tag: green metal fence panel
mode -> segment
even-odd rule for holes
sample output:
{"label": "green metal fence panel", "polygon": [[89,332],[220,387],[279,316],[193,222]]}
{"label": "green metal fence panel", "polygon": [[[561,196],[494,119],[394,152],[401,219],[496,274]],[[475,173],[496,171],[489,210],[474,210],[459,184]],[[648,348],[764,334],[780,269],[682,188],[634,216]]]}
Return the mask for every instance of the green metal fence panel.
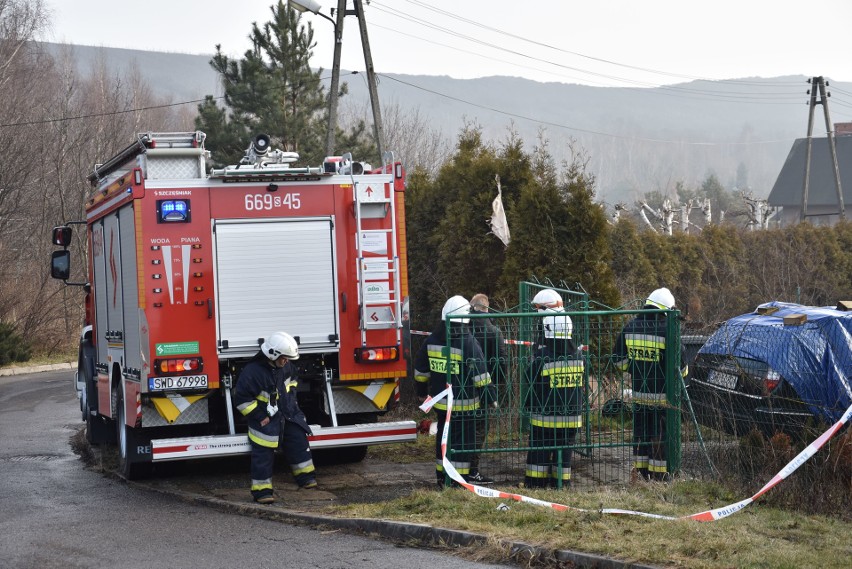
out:
{"label": "green metal fence panel", "polygon": [[[455,379],[447,372],[447,380],[462,394],[467,406],[475,401],[475,408],[465,407],[454,411],[447,454],[468,473],[477,469],[500,485],[546,486],[560,488],[570,485],[628,484],[634,471],[634,411],[638,409],[633,388],[645,389],[622,368],[626,356],[622,334],[626,324],[638,316],[652,313],[659,318],[666,351],[659,364],[665,369],[664,388],[649,414],[644,406],[642,410],[654,426],[664,420],[666,428],[653,431],[654,438],[647,443],[650,454],[662,452],[667,461],[655,462],[662,475],[672,474],[681,468],[681,425],[680,331],[678,311],[590,310],[586,293],[559,290],[567,301],[565,313],[544,313],[529,311],[530,291],[542,286],[536,283],[522,283],[520,312],[469,315],[470,324],[459,327],[457,317],[448,318],[446,347],[471,346],[462,339],[475,330],[479,348],[463,350]],[[544,338],[544,320],[561,314],[570,318],[573,325],[571,338]],[[485,369],[493,379],[488,387],[476,387],[475,381]],[[487,321],[491,336],[483,336]],[[653,359],[653,352],[644,356]]]}
{"label": "green metal fence panel", "polygon": [[[830,402],[803,401],[782,374],[767,363],[780,357],[794,367],[801,381],[824,393],[827,376],[810,370],[798,352],[797,330],[811,329],[814,345],[836,348],[816,324],[800,319],[780,320],[767,330],[763,343],[771,353],[755,360],[728,353],[697,352],[707,337],[682,334],[679,311],[596,309],[585,293],[536,283],[522,283],[519,306],[510,313],[469,314],[469,325],[447,327],[447,345],[472,331],[479,339],[487,321],[492,339],[480,343],[479,353],[460,353],[460,363],[479,358],[494,384],[487,393],[472,384],[473,376],[462,375],[458,386],[476,406],[456,413],[452,427],[459,435],[450,440],[449,455],[467,465],[467,473],[477,469],[501,486],[512,487],[545,484],[557,488],[628,484],[644,477],[664,479],[672,475],[694,478],[724,479],[746,484],[772,475],[827,427],[819,411],[837,412]],[[580,390],[580,396],[549,399],[553,391],[542,390],[541,355],[543,320],[553,314],[534,312],[529,300],[542,288],[553,288],[562,295],[566,314],[573,322],[572,338],[576,353],[551,356],[547,382]],[[650,338],[633,338],[636,350],[664,342],[664,387],[657,394],[620,365],[624,361],[623,332],[637,316],[652,314],[664,324]],[[848,451],[831,448],[843,442],[828,444],[824,473],[810,463],[797,472],[797,478],[815,483],[833,476],[849,481]],[[834,350],[833,366],[845,374],[852,369],[847,350]],[[637,356],[653,362],[655,355],[651,352]],[[680,375],[686,365],[690,373]],[[636,442],[644,442],[644,453]]]}

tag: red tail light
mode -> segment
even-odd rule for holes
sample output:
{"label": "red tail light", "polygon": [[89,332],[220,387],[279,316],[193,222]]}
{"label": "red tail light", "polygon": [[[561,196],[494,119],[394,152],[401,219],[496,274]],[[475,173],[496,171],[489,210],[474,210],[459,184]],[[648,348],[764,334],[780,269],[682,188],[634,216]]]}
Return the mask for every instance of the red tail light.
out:
{"label": "red tail light", "polygon": [[764,386],[768,393],[772,393],[781,381],[781,377],[779,373],[775,371],[770,368],[767,371],[766,375],[764,379]]}
{"label": "red tail light", "polygon": [[200,372],[203,368],[203,362],[201,357],[193,357],[191,358],[179,358],[156,360],[154,362],[154,369],[159,375],[178,374],[189,372]]}
{"label": "red tail light", "polygon": [[399,346],[392,346],[390,347],[371,347],[357,348],[355,351],[355,361],[361,363],[375,363],[393,361],[399,360]]}

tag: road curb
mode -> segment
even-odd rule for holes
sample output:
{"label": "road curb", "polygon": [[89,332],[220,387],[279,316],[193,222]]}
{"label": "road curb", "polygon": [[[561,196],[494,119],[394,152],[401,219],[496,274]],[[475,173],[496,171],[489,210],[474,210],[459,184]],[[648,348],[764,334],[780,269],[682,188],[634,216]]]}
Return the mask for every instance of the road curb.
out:
{"label": "road curb", "polygon": [[[274,521],[284,521],[317,528],[332,528],[365,535],[378,535],[402,543],[416,542],[422,545],[443,548],[459,548],[486,544],[491,540],[487,536],[466,531],[434,527],[430,525],[368,518],[346,518],[292,511],[276,506],[248,503],[236,503],[225,499],[169,489],[136,481],[127,484],[171,496],[186,502],[200,504],[226,512],[253,516]],[[499,545],[506,550],[508,559],[526,566],[532,563],[546,567],[578,567],[602,569],[657,569],[653,566],[623,561],[603,556],[567,550],[557,550],[509,540],[498,540]]]}
{"label": "road curb", "polygon": [[[237,502],[217,497],[178,490],[140,481],[125,481],[128,485],[170,496],[185,502],[198,504],[225,512],[257,517],[274,521],[287,522],[315,528],[332,528],[356,534],[380,536],[404,544],[416,543],[428,547],[443,549],[483,546],[494,542],[505,552],[501,561],[510,561],[526,566],[552,567],[556,568],[575,567],[606,569],[659,569],[655,566],[624,561],[600,555],[560,549],[553,549],[505,539],[492,539],[485,535],[466,531],[435,527],[425,524],[366,518],[347,518],[293,511],[274,505],[262,505],[247,501]],[[37,366],[0,369],[0,377],[45,371],[69,369],[76,367],[76,363],[60,363]]]}
{"label": "road curb", "polygon": [[68,362],[64,363],[49,364],[34,366],[16,366],[12,367],[0,368],[0,377],[10,376],[50,371],[71,369],[76,368],[76,363]]}

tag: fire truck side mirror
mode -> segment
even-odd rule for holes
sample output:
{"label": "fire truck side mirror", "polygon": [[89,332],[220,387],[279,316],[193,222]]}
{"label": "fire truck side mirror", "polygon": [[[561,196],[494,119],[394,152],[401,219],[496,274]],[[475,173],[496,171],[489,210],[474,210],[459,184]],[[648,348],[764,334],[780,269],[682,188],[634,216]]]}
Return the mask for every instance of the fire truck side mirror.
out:
{"label": "fire truck side mirror", "polygon": [[65,281],[69,280],[70,274],[70,263],[71,253],[67,250],[63,250],[61,251],[55,251],[52,253],[51,264],[51,277]]}
{"label": "fire truck side mirror", "polygon": [[64,226],[58,226],[53,228],[52,235],[53,244],[58,246],[67,247],[70,245],[72,236],[72,228],[66,225]]}

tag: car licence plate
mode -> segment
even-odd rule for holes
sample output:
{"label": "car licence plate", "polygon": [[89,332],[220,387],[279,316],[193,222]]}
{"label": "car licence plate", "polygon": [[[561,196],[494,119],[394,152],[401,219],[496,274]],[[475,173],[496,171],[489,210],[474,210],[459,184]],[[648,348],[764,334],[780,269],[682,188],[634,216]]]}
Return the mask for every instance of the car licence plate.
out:
{"label": "car licence plate", "polygon": [[161,377],[149,378],[149,391],[160,391],[176,389],[206,389],[208,386],[208,375],[191,375],[193,376]]}
{"label": "car licence plate", "polygon": [[726,389],[733,390],[735,389],[738,381],[738,376],[731,374],[714,370],[711,370],[708,375],[707,380],[710,383]]}

